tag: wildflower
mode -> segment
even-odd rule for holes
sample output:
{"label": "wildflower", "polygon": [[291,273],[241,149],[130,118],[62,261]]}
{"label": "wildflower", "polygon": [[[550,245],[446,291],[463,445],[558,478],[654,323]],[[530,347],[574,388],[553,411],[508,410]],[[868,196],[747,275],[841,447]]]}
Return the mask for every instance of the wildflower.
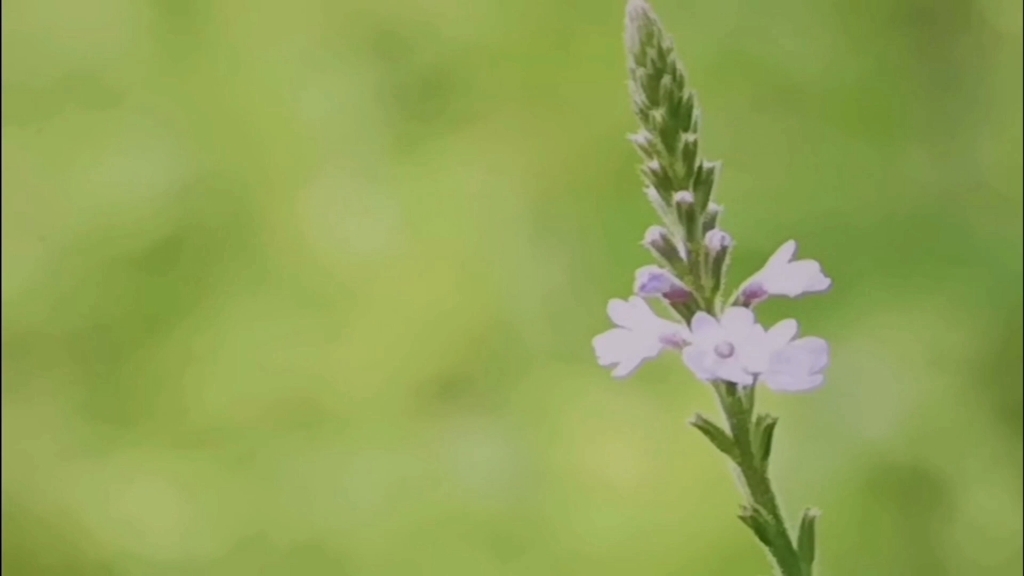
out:
{"label": "wildflower", "polygon": [[641,364],[657,356],[665,349],[681,349],[692,337],[687,327],[658,317],[641,298],[635,296],[626,301],[614,299],[609,302],[607,310],[609,316],[617,327],[596,336],[592,343],[599,364],[604,367],[612,367],[612,377],[623,378],[632,374]]}
{"label": "wildflower", "polygon": [[791,240],[783,244],[769,259],[763,268],[746,281],[740,291],[739,304],[746,306],[752,306],[772,296],[785,296],[793,298],[806,294],[819,293],[828,290],[831,285],[831,279],[824,275],[819,262],[809,259],[792,261],[797,247],[795,241]]}
{"label": "wildflower", "polygon": [[753,385],[756,374],[751,370],[768,364],[764,347],[765,331],[755,320],[753,313],[748,308],[730,307],[724,311],[720,320],[704,312],[698,312],[690,323],[692,342],[682,350],[684,363],[700,378],[705,381],[724,380],[741,385]]}

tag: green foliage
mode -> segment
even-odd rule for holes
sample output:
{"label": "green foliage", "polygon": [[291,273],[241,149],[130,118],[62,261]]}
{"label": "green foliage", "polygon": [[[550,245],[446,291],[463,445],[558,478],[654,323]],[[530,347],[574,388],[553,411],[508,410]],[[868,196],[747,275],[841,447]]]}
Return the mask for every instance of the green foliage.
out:
{"label": "green foliage", "polygon": [[[746,530],[728,513],[737,496],[717,451],[685,424],[685,415],[714,410],[706,390],[667,358],[618,387],[594,363],[588,340],[608,325],[599,313],[610,295],[627,295],[631,270],[650,261],[637,236],[652,221],[621,135],[635,127],[623,85],[620,1],[241,2],[10,0],[3,2],[2,260],[3,274],[3,575],[8,576],[126,575],[591,576],[676,574],[746,576],[765,573],[763,557]],[[830,334],[838,351],[826,387],[809,397],[757,400],[782,418],[772,464],[786,501],[820,503],[829,513],[817,568],[826,576],[1008,576],[1021,573],[1021,34],[1019,1],[779,2],[663,2],[657,4],[704,99],[702,149],[729,162],[718,201],[727,205],[736,274],[754,271],[789,234],[811,246],[837,281],[833,295],[798,303],[807,332]],[[765,304],[765,318],[792,316],[789,302]]]}

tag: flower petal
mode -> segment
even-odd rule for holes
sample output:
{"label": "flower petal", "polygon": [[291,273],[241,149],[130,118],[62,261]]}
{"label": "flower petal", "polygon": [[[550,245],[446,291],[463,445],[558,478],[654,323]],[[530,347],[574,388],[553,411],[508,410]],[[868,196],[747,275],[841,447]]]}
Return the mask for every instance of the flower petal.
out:
{"label": "flower petal", "polygon": [[795,240],[790,239],[781,246],[770,256],[763,269],[772,268],[789,263],[795,255],[797,247]]}
{"label": "flower petal", "polygon": [[652,319],[657,319],[657,317],[643,299],[633,295],[627,302],[620,299],[614,299],[609,302],[607,310],[610,319],[617,325],[624,328],[637,328],[649,324]]}
{"label": "flower petal", "polygon": [[819,373],[828,367],[830,363],[830,348],[828,344],[824,339],[816,337],[804,337],[791,343],[791,346],[800,350],[805,355],[809,368],[812,372]]}
{"label": "flower petal", "polygon": [[737,307],[733,306],[726,309],[723,313],[720,322],[722,327],[731,333],[742,333],[752,328],[756,323],[754,315],[750,309],[743,307]]}
{"label": "flower petal", "polygon": [[772,328],[767,331],[766,336],[767,344],[770,349],[775,350],[780,349],[787,344],[794,338],[798,331],[798,323],[793,319],[785,319],[775,324]]}
{"label": "flower petal", "polygon": [[717,332],[720,328],[718,320],[712,316],[702,311],[698,311],[691,320],[690,329],[695,338],[706,338],[711,336]]}
{"label": "flower petal", "polygon": [[693,346],[689,346],[682,351],[683,360],[687,367],[700,379],[709,382],[715,378],[715,358],[713,354],[709,349]]}

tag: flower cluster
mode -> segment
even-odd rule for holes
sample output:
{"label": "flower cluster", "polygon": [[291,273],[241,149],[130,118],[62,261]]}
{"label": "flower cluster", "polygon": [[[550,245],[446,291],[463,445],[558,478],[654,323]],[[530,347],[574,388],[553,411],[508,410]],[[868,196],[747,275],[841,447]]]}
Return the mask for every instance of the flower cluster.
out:
{"label": "flower cluster", "polygon": [[[767,330],[757,323],[752,308],[772,296],[794,297],[826,291],[832,283],[815,260],[794,260],[797,244],[790,239],[773,254],[763,268],[741,284],[733,295],[725,299],[722,293],[734,241],[720,226],[723,207],[711,200],[721,164],[698,157],[698,107],[695,93],[686,86],[685,74],[669,37],[665,35],[648,5],[634,0],[627,10],[626,44],[629,58],[630,90],[641,129],[629,137],[643,159],[640,170],[645,194],[664,224],[647,229],[643,243],[659,263],[637,269],[632,298],[610,301],[607,312],[616,327],[593,338],[593,345],[599,364],[611,368],[613,377],[627,377],[646,361],[668,350],[679,354],[695,376],[709,382],[722,381],[749,387],[759,382],[779,391],[804,391],[821,385],[829,359],[829,344],[816,336],[795,339],[798,329],[796,320],[784,320]],[[652,311],[647,301],[662,301],[679,317],[673,321],[661,318]]]}
{"label": "flower cluster", "polygon": [[[683,320],[672,321],[659,317],[650,307],[645,299],[661,299],[669,304],[685,300],[693,295],[680,280],[666,270],[655,266],[644,266],[636,272],[635,295],[626,300],[612,299],[608,306],[608,314],[616,327],[595,337],[593,345],[599,364],[612,369],[612,375],[620,378],[629,376],[643,363],[666,351],[680,352],[684,362],[697,377],[708,382],[719,380],[745,386],[760,382],[775,390],[793,392],[809,390],[822,385],[829,360],[829,347],[825,340],[815,337],[795,338],[799,326],[794,319],[782,320],[767,330],[756,322],[752,307],[770,296],[794,297],[827,290],[831,283],[814,260],[791,261],[796,245],[791,241],[783,245],[769,260],[765,267],[743,283],[733,299],[735,305],[725,306],[718,318],[702,310],[695,312],[688,324]],[[726,239],[727,234],[716,229]]]}

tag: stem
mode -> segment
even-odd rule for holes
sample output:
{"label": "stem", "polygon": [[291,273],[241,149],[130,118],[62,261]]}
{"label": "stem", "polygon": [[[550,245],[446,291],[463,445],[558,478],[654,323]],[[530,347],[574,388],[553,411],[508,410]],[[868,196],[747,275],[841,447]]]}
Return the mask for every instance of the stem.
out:
{"label": "stem", "polygon": [[809,572],[805,572],[796,549],[789,534],[775,494],[768,476],[767,465],[763,466],[759,463],[752,444],[752,437],[750,425],[754,410],[753,386],[748,392],[738,391],[735,384],[719,382],[714,385],[718,397],[736,446],[736,463],[743,481],[743,485],[751,502],[766,512],[773,527],[772,545],[766,545],[777,565],[782,576],[811,576]]}

